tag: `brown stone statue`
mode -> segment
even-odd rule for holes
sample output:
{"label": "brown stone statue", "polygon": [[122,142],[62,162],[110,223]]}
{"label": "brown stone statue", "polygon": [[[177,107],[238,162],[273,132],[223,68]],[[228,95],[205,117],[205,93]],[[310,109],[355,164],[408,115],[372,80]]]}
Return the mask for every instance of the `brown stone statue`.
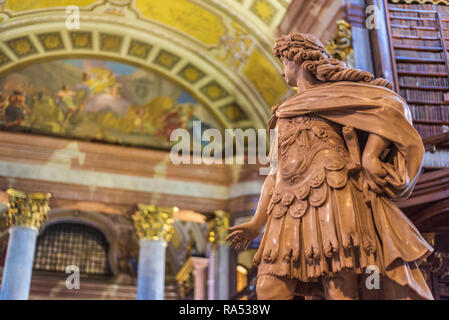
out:
{"label": "brown stone statue", "polygon": [[272,173],[265,180],[256,212],[251,221],[230,228],[229,244],[237,250],[244,248],[265,229],[261,244],[253,260],[258,267],[257,293],[258,299],[293,299],[296,294],[311,299],[317,298],[334,299],[434,299],[417,265],[434,251],[393,201],[410,195],[420,171],[424,149],[420,137],[411,124],[410,112],[406,103],[399,95],[390,90],[391,85],[386,79],[375,79],[371,73],[346,67],[344,63],[330,57],[322,43],[313,35],[292,33],[281,37],[276,41],[273,51],[284,65],[284,77],[289,85],[298,88],[299,92],[274,108],[268,127],[278,129],[278,144],[273,144],[269,156],[272,161]]}

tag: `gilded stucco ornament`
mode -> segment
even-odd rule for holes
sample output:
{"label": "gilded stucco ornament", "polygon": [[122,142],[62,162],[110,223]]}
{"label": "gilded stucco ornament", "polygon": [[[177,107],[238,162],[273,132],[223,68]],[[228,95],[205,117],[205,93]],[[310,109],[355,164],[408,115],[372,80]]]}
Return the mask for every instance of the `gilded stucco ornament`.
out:
{"label": "gilded stucco ornament", "polygon": [[51,196],[49,193],[37,193],[39,192],[28,193],[18,190],[12,189],[8,189],[7,192],[9,200],[8,205],[9,209],[6,213],[9,226],[23,226],[39,230],[44,222],[48,219],[48,212],[50,209],[48,202]]}
{"label": "gilded stucco ornament", "polygon": [[224,211],[220,210],[215,210],[213,217],[209,222],[209,243],[221,245],[226,244],[226,238],[228,234],[229,222],[229,214]]}
{"label": "gilded stucco ornament", "polygon": [[131,1],[129,0],[109,0],[106,2],[108,2],[115,5],[125,6],[129,5]]}
{"label": "gilded stucco ornament", "polygon": [[175,278],[178,284],[179,291],[180,297],[181,299],[185,299],[194,288],[194,270],[193,266],[192,261],[191,259],[187,259],[185,263],[180,269],[177,274]]}
{"label": "gilded stucco ornament", "polygon": [[355,62],[354,59],[354,54],[351,25],[347,22],[343,20],[339,20],[337,23],[337,28],[335,31],[334,38],[327,44],[326,48],[332,56],[336,58],[345,62],[348,67],[354,67]]}
{"label": "gilded stucco ornament", "polygon": [[175,208],[160,208],[154,205],[138,204],[138,208],[134,215],[132,216],[139,239],[145,239],[161,241],[170,241],[174,232],[173,221],[174,223],[173,215]]}

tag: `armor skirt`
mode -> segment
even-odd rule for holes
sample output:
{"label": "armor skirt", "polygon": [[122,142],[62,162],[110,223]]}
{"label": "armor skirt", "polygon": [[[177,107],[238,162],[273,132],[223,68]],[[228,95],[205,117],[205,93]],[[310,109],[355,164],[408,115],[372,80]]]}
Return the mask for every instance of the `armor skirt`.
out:
{"label": "armor skirt", "polygon": [[259,274],[268,274],[298,279],[303,282],[317,280],[320,276],[332,274],[349,268],[359,275],[369,265],[383,266],[378,253],[379,242],[370,208],[365,201],[362,192],[356,188],[353,181],[349,180],[340,188],[334,188],[323,181],[321,185],[316,185],[308,190],[299,189],[296,193],[286,193],[281,197],[274,192],[270,204],[266,229],[259,249],[254,258],[254,262],[259,265]]}

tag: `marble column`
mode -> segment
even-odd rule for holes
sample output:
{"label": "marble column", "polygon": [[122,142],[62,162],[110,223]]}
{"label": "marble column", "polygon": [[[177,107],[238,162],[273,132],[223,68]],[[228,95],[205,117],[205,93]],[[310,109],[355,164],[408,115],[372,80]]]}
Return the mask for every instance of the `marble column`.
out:
{"label": "marble column", "polygon": [[373,73],[374,71],[370,37],[370,31],[366,25],[366,0],[348,0],[347,3],[348,5],[353,7],[357,13],[354,12],[355,17],[351,17],[350,14],[348,18],[351,25],[352,37],[352,44],[354,52],[354,66],[355,68],[371,72]]}
{"label": "marble column", "polygon": [[352,28],[352,35],[354,54],[354,66],[355,68],[371,72],[372,74],[374,71],[373,64],[373,60],[371,52],[371,45],[370,41],[369,30],[364,27],[357,26],[353,25]]}
{"label": "marble column", "polygon": [[225,300],[229,299],[229,272],[230,274],[229,265],[229,261],[230,249],[228,244],[225,239],[228,233],[229,223],[229,214],[220,210],[214,211],[214,218],[209,223],[209,240],[212,245],[211,247],[214,252],[214,280],[215,288],[214,293],[215,299],[221,300]]}
{"label": "marble column", "polygon": [[206,300],[206,286],[207,272],[207,268],[209,264],[209,259],[201,257],[191,257],[194,275],[194,300]]}
{"label": "marble column", "polygon": [[388,9],[386,8],[383,0],[367,0],[368,4],[371,4],[375,6],[377,11],[376,21],[374,31],[377,42],[378,48],[379,46],[378,53],[380,57],[379,61],[381,72],[381,76],[386,79],[393,83],[395,81],[393,71],[393,64],[392,60],[393,54],[392,55],[389,39],[387,24],[387,16]]}
{"label": "marble column", "polygon": [[207,255],[209,259],[208,277],[207,286],[207,294],[208,300],[215,300],[215,273],[216,257],[216,253],[215,246],[211,243],[209,243],[207,248]]}
{"label": "marble column", "polygon": [[230,247],[226,242],[225,244],[221,244],[217,246],[217,265],[216,269],[217,273],[217,279],[216,277],[217,287],[216,298],[219,300],[229,300],[230,274],[229,261],[230,251]]}
{"label": "marble column", "polygon": [[46,221],[49,208],[48,203],[50,196],[48,193],[27,193],[12,189],[6,190],[9,198],[8,223],[10,227],[9,231],[10,233],[6,258],[3,274],[0,298],[2,300],[27,300],[29,296],[36,240],[39,230],[44,222]]}
{"label": "marble column", "polygon": [[133,217],[140,245],[139,252],[138,274],[137,285],[137,300],[163,300],[164,296],[165,270],[165,258],[167,242],[170,241],[174,231],[173,226],[173,217],[174,209],[161,208],[151,205],[138,204],[138,209]]}

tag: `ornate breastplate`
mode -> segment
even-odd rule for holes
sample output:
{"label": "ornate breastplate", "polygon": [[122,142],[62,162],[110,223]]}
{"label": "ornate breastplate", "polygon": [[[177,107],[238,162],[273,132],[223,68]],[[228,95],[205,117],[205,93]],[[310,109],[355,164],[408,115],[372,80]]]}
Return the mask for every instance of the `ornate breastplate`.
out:
{"label": "ornate breastplate", "polygon": [[328,187],[339,188],[346,186],[348,175],[346,165],[350,160],[344,141],[335,125],[322,118],[314,116],[301,116],[296,118],[279,119],[277,123],[278,133],[278,171],[269,209],[269,213],[275,208],[275,216],[282,216],[291,205],[289,212],[294,216],[299,217],[303,214],[309,205],[318,206],[322,205],[326,198]]}

